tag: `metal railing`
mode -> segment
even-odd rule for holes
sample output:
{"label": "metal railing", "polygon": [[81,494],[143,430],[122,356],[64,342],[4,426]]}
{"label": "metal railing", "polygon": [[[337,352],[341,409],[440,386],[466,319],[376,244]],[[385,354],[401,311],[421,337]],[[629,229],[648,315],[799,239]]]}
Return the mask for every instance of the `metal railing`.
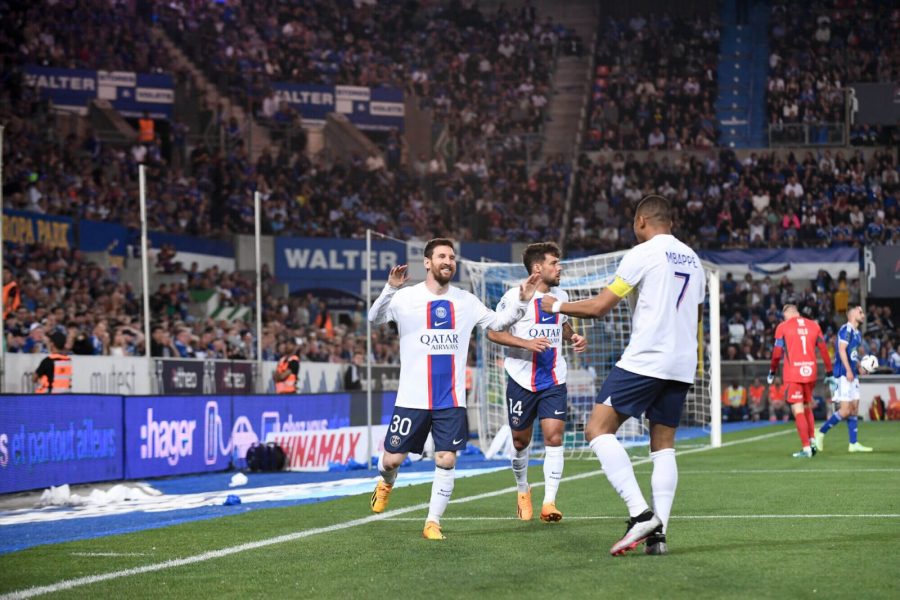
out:
{"label": "metal railing", "polygon": [[826,123],[804,123],[770,124],[768,130],[769,147],[786,146],[844,146],[848,145],[847,127],[845,123]]}

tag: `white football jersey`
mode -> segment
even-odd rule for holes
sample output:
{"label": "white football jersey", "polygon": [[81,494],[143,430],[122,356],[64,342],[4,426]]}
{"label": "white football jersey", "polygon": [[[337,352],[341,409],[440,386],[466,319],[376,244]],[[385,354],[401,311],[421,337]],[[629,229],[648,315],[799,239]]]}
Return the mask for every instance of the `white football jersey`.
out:
{"label": "white football jersey", "polygon": [[[505,347],[506,355],[504,363],[505,370],[516,383],[525,389],[537,392],[566,382],[567,364],[562,352],[562,336],[563,324],[569,319],[566,315],[543,312],[540,307],[540,300],[545,294],[536,291],[523,316],[510,328],[509,333],[519,338],[530,339],[545,337],[551,341],[552,347],[541,353],[535,353],[519,348]],[[502,311],[507,304],[518,301],[518,288],[513,288],[507,292],[498,304],[497,311]],[[568,294],[563,290],[555,287],[547,293],[564,302],[568,302]]]}
{"label": "white football jersey", "polygon": [[617,366],[632,373],[662,379],[693,383],[698,361],[698,309],[705,297],[705,273],[699,258],[692,249],[671,235],[655,235],[652,239],[633,247],[623,258],[616,272],[616,279],[625,283],[637,297],[632,318],[632,331],[630,340]]}
{"label": "white football jersey", "polygon": [[527,303],[516,300],[499,312],[492,311],[471,293],[451,286],[445,294],[434,295],[424,282],[397,290],[387,285],[369,311],[369,320],[377,324],[394,320],[399,330],[401,371],[396,406],[418,409],[441,409],[466,406],[465,373],[471,333],[475,325],[496,330],[506,329],[524,313]]}

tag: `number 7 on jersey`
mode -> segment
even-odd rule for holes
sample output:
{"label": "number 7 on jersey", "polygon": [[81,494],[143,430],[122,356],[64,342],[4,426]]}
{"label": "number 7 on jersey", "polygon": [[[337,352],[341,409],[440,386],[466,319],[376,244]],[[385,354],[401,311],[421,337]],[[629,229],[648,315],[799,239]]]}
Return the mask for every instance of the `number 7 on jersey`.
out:
{"label": "number 7 on jersey", "polygon": [[676,309],[679,308],[685,295],[688,285],[690,278],[690,273],[676,272],[674,274],[676,278],[684,280],[683,285],[678,297],[676,304]]}

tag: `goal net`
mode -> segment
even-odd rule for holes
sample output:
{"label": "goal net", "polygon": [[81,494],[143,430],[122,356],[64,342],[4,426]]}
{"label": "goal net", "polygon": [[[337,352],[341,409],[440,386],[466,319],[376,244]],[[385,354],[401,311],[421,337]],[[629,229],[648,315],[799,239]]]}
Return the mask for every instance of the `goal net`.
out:
{"label": "goal net", "polygon": [[[567,343],[562,350],[567,362],[568,413],[564,441],[567,456],[574,458],[594,457],[584,438],[584,428],[593,408],[596,395],[607,375],[623,353],[631,334],[632,302],[622,301],[603,319],[580,319],[570,317],[569,321],[575,332],[588,338],[588,351],[577,355]],[[718,335],[710,336],[709,331],[718,332],[718,275],[714,268],[704,262],[708,283],[708,291],[699,346],[698,370],[695,384],[689,392],[678,433],[678,447],[720,445],[720,412]],[[501,427],[508,423],[505,397],[506,375],[503,365],[504,347],[491,342],[479,331],[477,341],[477,366],[472,405],[470,409],[470,427],[476,428],[483,451],[487,451]],[[570,302],[593,297],[612,280],[625,251],[562,261],[563,269],[560,285],[568,294]],[[522,263],[465,263],[473,291],[488,307],[494,308],[506,291],[527,276]],[[630,452],[646,452],[649,445],[649,430],[647,420],[632,418],[623,424],[617,435]],[[533,449],[540,450],[544,446],[539,424],[535,421]]]}

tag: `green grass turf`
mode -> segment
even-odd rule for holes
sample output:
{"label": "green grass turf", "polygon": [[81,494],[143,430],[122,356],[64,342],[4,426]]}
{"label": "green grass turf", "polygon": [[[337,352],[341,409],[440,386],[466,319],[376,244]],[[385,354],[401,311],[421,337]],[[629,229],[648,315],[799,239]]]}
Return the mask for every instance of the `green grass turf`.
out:
{"label": "green grass turf", "polygon": [[[608,557],[608,548],[624,532],[625,508],[593,460],[568,460],[561,489],[557,502],[566,517],[558,524],[516,521],[510,471],[459,480],[442,525],[449,540],[434,543],[420,538],[425,508],[391,516],[392,511],[428,502],[430,485],[397,489],[392,496],[387,518],[187,565],[82,585],[56,593],[54,597],[114,598],[297,598],[465,598],[469,597],[616,598],[900,598],[900,576],[894,565],[900,552],[900,423],[863,423],[859,439],[877,450],[871,454],[848,454],[846,428],[841,424],[826,437],[826,452],[809,461],[790,457],[799,445],[793,428],[783,425],[728,435],[723,449],[679,454],[679,487],[669,531],[669,556],[655,557],[636,552],[617,558]],[[367,495],[316,504],[265,510],[138,533],[33,548],[0,558],[0,594],[174,559],[369,517]],[[649,500],[650,463],[636,456],[636,474]],[[80,553],[137,553],[130,556],[88,557]],[[531,482],[542,482],[542,468],[531,468]],[[537,514],[544,490],[539,486],[533,491]],[[462,502],[465,498],[504,490],[498,495]],[[820,515],[813,518],[777,518],[784,515]]]}

